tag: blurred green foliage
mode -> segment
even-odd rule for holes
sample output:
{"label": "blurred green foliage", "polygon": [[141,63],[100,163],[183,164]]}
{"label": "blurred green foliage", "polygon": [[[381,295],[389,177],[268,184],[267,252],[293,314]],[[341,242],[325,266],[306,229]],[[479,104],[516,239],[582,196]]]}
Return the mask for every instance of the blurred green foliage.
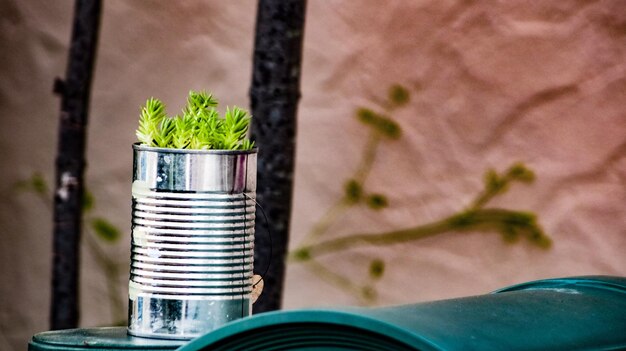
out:
{"label": "blurred green foliage", "polygon": [[337,254],[347,257],[352,254],[348,250],[365,245],[380,246],[413,241],[445,233],[475,231],[498,232],[506,243],[517,242],[522,236],[536,246],[544,249],[551,247],[551,240],[544,232],[538,222],[537,216],[531,212],[484,207],[494,198],[507,192],[514,183],[530,184],[535,180],[535,173],[522,163],[515,163],[500,173],[493,169],[488,169],[484,175],[483,188],[466,208],[439,220],[407,228],[377,233],[356,233],[335,237],[323,238],[328,235],[333,224],[342,218],[350,209],[362,204],[372,210],[380,211],[390,206],[389,199],[385,194],[377,192],[368,192],[367,179],[374,165],[378,148],[383,141],[397,141],[402,135],[402,127],[390,116],[397,108],[406,107],[411,100],[410,90],[399,84],[394,84],[389,88],[386,101],[378,104],[384,110],[378,111],[369,107],[358,107],[355,112],[356,119],[369,129],[370,136],[362,152],[361,161],[354,174],[345,184],[343,194],[314,225],[301,244],[290,252],[290,260],[303,263],[328,282],[354,294],[366,303],[371,303],[378,295],[374,284],[383,278],[386,271],[385,261],[377,258],[370,261],[365,283],[359,283],[355,277],[341,275],[338,270],[328,268],[318,260],[324,255]]}
{"label": "blurred green foliage", "polygon": [[[85,229],[84,238],[88,249],[88,253],[93,256],[106,278],[107,282],[107,294],[113,318],[114,325],[126,325],[125,293],[121,288],[118,280],[122,271],[121,264],[109,256],[100,245],[100,243],[105,243],[109,245],[118,243],[122,237],[121,231],[109,219],[93,215],[96,203],[95,198],[88,189],[84,189],[82,198],[83,221],[89,224]],[[47,206],[50,211],[52,210],[52,193],[45,179],[41,173],[35,172],[29,178],[19,181],[14,184],[14,189],[20,193],[31,193],[37,196],[40,201]],[[126,269],[127,263],[122,264]]]}

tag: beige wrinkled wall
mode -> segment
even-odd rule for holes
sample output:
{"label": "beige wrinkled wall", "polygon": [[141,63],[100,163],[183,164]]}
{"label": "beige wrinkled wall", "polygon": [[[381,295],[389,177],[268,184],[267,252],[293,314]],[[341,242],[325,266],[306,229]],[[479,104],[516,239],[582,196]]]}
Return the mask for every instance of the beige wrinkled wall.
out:
{"label": "beige wrinkled wall", "polygon": [[[384,95],[389,84],[398,82],[412,89],[410,106],[393,114],[405,132],[401,140],[383,144],[366,187],[389,195],[390,207],[378,214],[363,208],[354,210],[330,229],[338,235],[363,232],[380,232],[432,222],[462,209],[481,189],[482,171],[491,167],[502,170],[515,161],[523,161],[537,173],[537,181],[530,186],[518,185],[494,201],[493,206],[537,212],[541,225],[554,241],[552,249],[546,252],[524,242],[508,246],[494,233],[450,233],[411,244],[356,250],[356,255],[341,254],[324,258],[329,267],[347,276],[366,276],[367,262],[358,253],[386,259],[388,272],[377,285],[383,303],[400,303],[481,293],[509,284],[544,277],[586,274],[626,274],[626,248],[626,8],[614,1],[583,2],[561,1],[526,2],[394,1],[385,6],[359,6],[345,1],[309,8],[304,68],[304,90],[300,120],[300,131],[293,234],[294,244],[311,227],[342,191],[343,181],[353,173],[366,138],[365,129],[353,118],[355,105],[377,106],[369,102]],[[300,264],[289,267],[287,306],[313,305],[319,303],[353,303],[355,298],[327,285]]]}
{"label": "beige wrinkled wall", "polygon": [[[355,108],[365,106],[378,110],[390,84],[398,83],[410,88],[411,102],[391,114],[404,130],[401,139],[382,143],[364,188],[388,195],[389,207],[377,212],[360,205],[351,208],[329,228],[328,238],[360,232],[379,233],[435,221],[463,209],[482,188],[482,176],[487,167],[501,170],[520,160],[537,172],[537,180],[531,185],[514,185],[491,206],[535,212],[554,245],[549,251],[540,249],[524,240],[509,245],[493,232],[446,233],[418,241],[379,248],[364,247],[322,257],[319,262],[362,286],[371,257],[385,261],[385,275],[374,285],[379,295],[376,304],[404,303],[483,293],[509,284],[547,277],[593,274],[626,275],[626,43],[626,8],[619,1],[352,1],[309,1],[306,24],[291,246],[297,247],[312,227],[342,194],[345,182],[357,169],[368,132],[354,117]],[[102,246],[123,268],[128,259],[131,151],[139,105],[150,95],[161,97],[174,113],[180,108],[189,89],[210,89],[226,104],[247,105],[255,13],[254,1],[191,1],[180,3],[141,0],[105,2],[90,118],[87,182],[96,199],[95,215],[107,217],[125,232],[122,244]],[[47,329],[51,253],[50,211],[34,195],[15,192],[13,184],[39,170],[52,182],[59,100],[50,93],[53,77],[64,76],[73,2],[13,1],[0,3],[0,143],[3,159],[0,210],[0,350],[21,350],[32,333]],[[291,263],[287,272],[285,308],[363,303],[355,294],[330,282],[301,264]],[[110,325],[113,318],[106,294],[105,278],[89,250],[83,250],[82,326]],[[119,279],[123,291],[128,272],[122,269]]]}

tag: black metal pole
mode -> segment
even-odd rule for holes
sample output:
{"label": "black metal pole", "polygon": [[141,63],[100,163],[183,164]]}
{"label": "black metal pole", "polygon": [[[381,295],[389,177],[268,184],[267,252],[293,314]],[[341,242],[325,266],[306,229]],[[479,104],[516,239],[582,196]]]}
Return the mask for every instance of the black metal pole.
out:
{"label": "black metal pole", "polygon": [[56,183],[54,199],[54,224],[51,315],[50,316],[51,329],[77,328],[79,316],[78,300],[79,284],[79,250],[82,212],[81,205],[83,189],[83,176],[85,165],[86,130],[90,91],[98,37],[101,7],[101,0],[76,0],[75,4],[73,26],[65,81],[59,79],[55,81],[54,91],[61,96],[61,106],[56,166]]}
{"label": "black metal pole", "polygon": [[293,185],[297,105],[300,95],[300,78],[303,36],[306,4],[306,0],[259,0],[258,4],[253,65],[252,85],[250,90],[251,108],[253,116],[252,134],[259,149],[257,195],[258,201],[264,208],[269,218],[272,237],[271,241],[266,234],[265,223],[257,215],[255,249],[255,262],[256,270],[262,273],[268,263],[270,252],[272,252],[271,264],[265,277],[263,294],[254,305],[254,313],[276,310],[281,307],[286,255],[288,244]]}

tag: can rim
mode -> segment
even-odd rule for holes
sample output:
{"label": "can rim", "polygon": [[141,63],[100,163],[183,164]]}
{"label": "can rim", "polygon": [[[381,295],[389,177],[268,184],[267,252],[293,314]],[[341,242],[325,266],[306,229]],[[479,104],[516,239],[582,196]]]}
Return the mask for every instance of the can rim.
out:
{"label": "can rim", "polygon": [[139,151],[143,151],[163,153],[184,154],[200,154],[223,155],[241,155],[256,154],[258,151],[257,146],[250,150],[236,150],[214,149],[205,150],[199,149],[185,149],[167,148],[147,146],[140,143],[141,142],[137,142],[132,144],[133,149]]}

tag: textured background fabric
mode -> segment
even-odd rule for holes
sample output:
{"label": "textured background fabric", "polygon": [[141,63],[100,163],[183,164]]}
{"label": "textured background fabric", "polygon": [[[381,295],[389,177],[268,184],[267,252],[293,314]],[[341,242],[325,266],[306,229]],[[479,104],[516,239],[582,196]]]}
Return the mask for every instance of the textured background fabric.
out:
{"label": "textured background fabric", "polygon": [[[361,205],[351,207],[328,228],[328,239],[356,233],[380,233],[436,221],[463,209],[481,190],[483,173],[491,167],[501,172],[514,162],[523,162],[537,173],[534,184],[516,184],[490,206],[534,212],[554,245],[546,251],[524,240],[508,245],[496,232],[451,232],[412,242],[380,247],[366,246],[320,257],[319,262],[350,281],[348,286],[297,262],[288,263],[284,307],[405,303],[484,293],[503,286],[538,278],[593,274],[626,275],[626,21],[626,8],[620,0],[596,1],[359,1],[310,1],[307,6],[291,244],[295,249],[328,209],[343,195],[344,185],[358,167],[369,132],[354,116],[358,106],[382,111],[389,86],[400,83],[410,91],[410,103],[390,114],[403,130],[401,139],[380,143],[365,189],[386,195],[390,206],[377,212]],[[189,1],[182,3],[143,0],[106,2],[104,6],[89,125],[87,185],[97,200],[92,214],[110,219],[125,234],[120,244],[101,244],[107,255],[122,266],[118,279],[124,299],[129,251],[131,150],[140,106],[149,95],[163,99],[172,114],[180,110],[189,89],[211,89],[224,105],[248,105],[255,9],[254,1]],[[51,210],[32,194],[16,192],[14,184],[38,171],[52,184],[59,101],[52,93],[53,78],[64,74],[71,27],[72,1],[3,1],[0,5],[0,142],[2,158],[0,196],[0,350],[22,350],[31,334],[47,329],[50,296]],[[81,326],[108,325],[114,321],[104,274],[92,252],[85,248],[82,256]],[[376,282],[367,281],[368,264],[374,258],[385,261],[385,274]],[[366,302],[353,287],[374,287],[379,298]]]}

